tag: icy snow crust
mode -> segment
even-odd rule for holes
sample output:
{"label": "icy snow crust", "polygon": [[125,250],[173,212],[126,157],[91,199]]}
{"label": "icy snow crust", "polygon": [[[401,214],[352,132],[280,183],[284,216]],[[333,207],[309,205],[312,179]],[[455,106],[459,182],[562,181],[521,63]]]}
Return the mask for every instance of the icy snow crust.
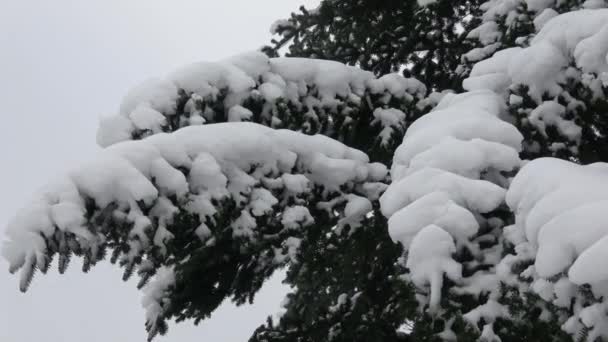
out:
{"label": "icy snow crust", "polygon": [[[223,116],[227,116],[227,121],[250,121],[254,119],[276,128],[286,127],[285,119],[276,115],[288,104],[305,112],[305,123],[297,129],[309,130],[308,122],[317,123],[329,112],[339,112],[342,119],[348,121],[350,112],[338,108],[346,103],[360,103],[365,93],[391,96],[408,101],[426,96],[426,87],[418,80],[391,74],[376,79],[372,73],[333,61],[298,58],[269,58],[262,53],[253,52],[236,56],[220,62],[201,62],[188,65],[173,72],[164,80],[150,80],[132,89],[123,100],[119,114],[102,119],[97,137],[100,146],[108,146],[115,143],[168,130],[169,125],[180,127],[216,122]],[[374,115],[383,129],[381,136],[382,143],[386,144],[395,130],[403,130],[405,115],[397,109],[378,108]],[[261,102],[262,107],[259,113],[246,108],[246,102]],[[226,113],[212,108],[215,102],[221,103]]]}

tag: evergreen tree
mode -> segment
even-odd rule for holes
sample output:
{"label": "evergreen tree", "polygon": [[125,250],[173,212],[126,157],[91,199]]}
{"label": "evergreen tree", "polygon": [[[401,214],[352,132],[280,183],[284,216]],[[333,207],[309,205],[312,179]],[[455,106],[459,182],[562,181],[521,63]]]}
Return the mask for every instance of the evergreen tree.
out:
{"label": "evergreen tree", "polygon": [[[25,292],[36,270],[47,272],[55,255],[62,273],[73,255],[82,256],[84,272],[111,253],[110,261],[124,267],[124,279],[139,274],[150,337],[167,332],[167,320],[206,319],[228,297],[239,304],[252,300],[267,278],[284,267],[290,287],[281,318],[269,320],[255,331],[250,341],[439,341],[597,340],[608,337],[605,296],[608,273],[597,267],[607,254],[605,163],[582,166],[547,156],[582,162],[606,160],[607,123],[601,114],[607,106],[608,10],[579,10],[603,5],[598,1],[568,2],[493,0],[484,3],[437,1],[325,1],[314,11],[305,10],[273,26],[281,38],[263,52],[240,55],[217,63],[197,63],[175,71],[167,79],[142,83],[125,97],[118,115],[104,119],[97,134],[98,143],[105,148],[94,162],[81,166],[46,189],[10,223],[4,253],[13,272],[21,271],[21,289]],[[274,57],[288,43],[291,58]],[[468,90],[457,95],[447,89]]]}

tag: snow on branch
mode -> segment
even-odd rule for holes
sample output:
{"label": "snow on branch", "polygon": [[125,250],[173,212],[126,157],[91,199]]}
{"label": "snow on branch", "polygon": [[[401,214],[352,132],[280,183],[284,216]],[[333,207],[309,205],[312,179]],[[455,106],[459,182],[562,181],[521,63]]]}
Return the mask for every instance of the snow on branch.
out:
{"label": "snow on branch", "polygon": [[[84,271],[104,259],[107,249],[112,252],[111,262],[118,261],[125,270],[125,280],[135,271],[141,276],[141,287],[160,269],[161,273],[148,291],[144,303],[148,311],[148,329],[152,335],[163,331],[164,319],[171,316],[188,317],[201,310],[195,299],[178,302],[187,291],[209,291],[211,298],[202,303],[213,309],[227,296],[234,295],[238,302],[251,298],[263,282],[276,268],[293,261],[305,230],[319,220],[334,220],[355,227],[371,209],[371,202],[385,189],[386,166],[370,163],[366,154],[321,135],[307,135],[288,130],[277,130],[253,123],[221,123],[180,129],[172,133],[159,133],[142,140],[117,143],[105,149],[91,161],[76,169],[46,188],[10,222],[3,251],[13,273],[21,269],[21,290],[26,290],[36,269],[47,272],[54,256],[59,256],[59,269],[63,273],[73,253],[84,258]],[[177,288],[181,291],[175,303],[168,302],[167,292]],[[182,284],[183,274],[203,283]],[[205,276],[193,278],[192,272]]]}
{"label": "snow on branch", "polygon": [[606,258],[608,230],[608,163],[596,163],[583,166],[562,160],[550,158],[540,158],[526,164],[514,179],[507,195],[507,203],[516,215],[515,224],[507,229],[510,238],[515,245],[515,258],[533,261],[531,265],[518,274],[532,280],[531,290],[542,298],[560,308],[565,314],[561,321],[563,330],[576,337],[584,330],[588,330],[587,341],[608,337],[608,319],[605,299],[607,295],[608,274],[604,266]]}
{"label": "snow on branch", "polygon": [[[473,288],[476,296],[491,290],[483,286],[487,275],[485,271],[475,271],[482,264],[491,264],[493,259],[490,255],[497,252],[491,248],[482,251],[482,241],[488,242],[496,225],[496,219],[487,218],[504,203],[507,182],[506,175],[520,166],[519,151],[523,137],[514,126],[498,118],[504,110],[501,98],[491,91],[480,90],[456,95],[446,95],[434,110],[413,123],[406,133],[403,143],[395,153],[391,172],[392,183],[380,199],[383,214],[389,218],[389,231],[393,240],[402,244],[405,251],[406,265],[410,272],[408,276],[422,293],[418,298],[422,307],[428,307],[428,312],[440,317],[446,308],[441,306],[444,277],[456,284],[453,290]],[[479,314],[477,319],[470,318],[475,326],[482,317],[489,326],[483,330],[491,331],[491,325],[495,317],[490,314]],[[462,261],[463,250],[478,256],[479,264]],[[463,274],[473,274],[466,278]],[[449,333],[447,324],[445,334]]]}
{"label": "snow on branch", "polygon": [[549,20],[532,40],[529,47],[523,48],[516,47],[499,51],[492,57],[476,64],[471,71],[471,77],[463,82],[463,86],[469,90],[482,88],[484,89],[501,90],[513,83],[526,85],[530,87],[530,93],[535,97],[539,97],[546,92],[555,96],[561,91],[568,73],[561,72],[569,67],[570,59],[585,74],[594,74],[601,77],[608,71],[608,62],[606,58],[608,51],[608,9],[580,10],[563,14]]}
{"label": "snow on branch", "polygon": [[[556,156],[562,158],[572,158],[585,162],[601,160],[604,149],[598,146],[605,136],[606,126],[594,117],[604,114],[608,94],[608,9],[586,9],[573,11],[559,15],[551,9],[544,9],[554,14],[545,18],[527,47],[512,47],[495,52],[491,57],[477,63],[473,66],[469,77],[462,82],[465,90],[488,89],[507,96],[511,114],[526,137],[527,144],[524,148],[524,156],[528,158],[543,156]],[[516,15],[511,15],[517,6],[517,1],[490,1],[485,4],[487,22],[477,28],[479,37],[492,35],[498,38],[501,34],[490,15],[507,15],[507,19],[515,20]],[[527,1],[529,5],[542,3]],[[551,2],[542,2],[547,6]]]}
{"label": "snow on branch", "polygon": [[[404,276],[416,285],[421,308],[434,317],[444,319],[445,327],[442,336],[455,336],[450,327],[460,318],[474,327],[481,340],[499,340],[514,325],[529,326],[528,318],[535,317],[546,323],[562,325],[563,331],[588,341],[608,337],[608,327],[605,302],[608,273],[603,271],[601,263],[606,257],[608,231],[606,227],[608,168],[604,163],[581,165],[554,158],[539,158],[523,164],[518,158],[557,155],[574,160],[605,158],[600,142],[604,142],[604,127],[588,121],[593,115],[605,115],[608,42],[608,9],[573,11],[547,20],[527,48],[516,47],[498,51],[492,57],[474,65],[470,77],[462,83],[467,93],[445,96],[433,111],[414,122],[406,132],[403,142],[395,153],[391,171],[392,183],[381,198],[382,212],[389,220],[389,235],[405,247],[404,262],[410,272]],[[487,21],[471,35],[490,41],[494,27]],[[485,10],[510,11],[507,5],[517,3],[499,0],[486,2]],[[523,165],[514,179],[509,178]]]}
{"label": "snow on branch", "polygon": [[[173,131],[182,127],[220,122],[251,121],[275,128],[287,128],[309,134],[323,134],[353,146],[358,146],[362,141],[372,140],[383,148],[396,139],[397,144],[403,133],[408,119],[412,120],[416,106],[426,95],[427,89],[422,83],[415,79],[392,74],[377,78],[371,73],[358,68],[331,61],[300,58],[269,58],[261,53],[247,53],[218,62],[200,62],[183,67],[169,74],[166,79],[149,80],[132,89],[123,100],[119,114],[102,119],[97,137],[98,143],[104,147],[121,141],[137,139],[164,131]],[[419,104],[425,106],[433,102],[424,101]]]}

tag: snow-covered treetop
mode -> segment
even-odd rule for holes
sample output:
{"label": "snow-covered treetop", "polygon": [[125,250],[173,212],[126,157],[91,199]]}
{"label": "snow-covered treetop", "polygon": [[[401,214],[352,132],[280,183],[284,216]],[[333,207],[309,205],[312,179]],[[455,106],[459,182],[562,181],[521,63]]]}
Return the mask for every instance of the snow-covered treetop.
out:
{"label": "snow-covered treetop", "polygon": [[358,139],[371,139],[386,147],[395,134],[400,138],[406,124],[406,117],[426,95],[426,87],[419,81],[396,74],[375,78],[372,73],[331,61],[297,58],[269,58],[261,53],[255,52],[236,56],[220,62],[207,62],[195,63],[172,72],[167,78],[147,81],[131,90],[121,103],[119,115],[102,119],[97,138],[99,144],[104,147],[120,141],[136,139],[163,131],[173,131],[181,127],[217,122],[253,121],[276,128],[287,128],[310,134],[321,133],[358,147],[352,136],[359,126],[378,128],[374,131],[367,132],[368,137]]}

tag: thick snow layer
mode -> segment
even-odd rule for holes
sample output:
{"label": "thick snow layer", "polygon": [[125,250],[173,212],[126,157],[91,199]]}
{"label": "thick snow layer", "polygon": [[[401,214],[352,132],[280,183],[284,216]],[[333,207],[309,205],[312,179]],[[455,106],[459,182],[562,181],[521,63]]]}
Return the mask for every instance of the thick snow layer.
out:
{"label": "thick snow layer", "polygon": [[311,85],[316,85],[320,94],[322,99],[332,99],[337,95],[344,97],[353,92],[356,94],[362,95],[366,87],[366,83],[373,78],[373,74],[354,67],[346,66],[338,62],[303,58],[276,58],[270,60],[271,70],[282,77],[285,81],[297,83],[302,82]]}
{"label": "thick snow layer", "polygon": [[608,235],[606,235],[597,241],[596,241],[588,248],[583,251],[569,269],[568,274],[568,278],[574,283],[580,285],[587,284],[591,284],[608,281],[608,268],[605,267],[605,263],[608,257]]}
{"label": "thick snow layer", "polygon": [[412,279],[417,286],[421,287],[430,286],[429,312],[437,312],[441,296],[441,292],[444,275],[454,281],[458,281],[461,277],[461,265],[453,260],[451,256],[456,250],[454,243],[450,234],[441,228],[435,225],[430,225],[423,228],[414,238],[410,246],[408,258],[406,266],[410,269]]}
{"label": "thick snow layer", "polygon": [[468,39],[476,39],[480,41],[483,45],[487,45],[491,44],[495,42],[500,38],[500,34],[498,31],[498,24],[493,21],[489,21],[483,23],[479,26],[469,32],[467,36]]}
{"label": "thick snow layer", "polygon": [[537,15],[533,21],[536,31],[540,31],[548,21],[559,14],[558,12],[551,8],[547,8]]}
{"label": "thick snow layer", "polygon": [[[579,81],[589,88],[598,88],[608,71],[608,9],[579,10],[559,15],[554,8],[561,5],[551,0],[489,0],[482,5],[483,23],[468,36],[484,45],[464,56],[469,63],[477,60],[463,86],[467,93],[446,95],[434,109],[409,126],[401,146],[395,152],[391,171],[392,183],[381,198],[382,213],[389,218],[389,232],[393,240],[404,245],[412,279],[419,290],[418,301],[437,312],[437,283],[431,276],[446,273],[437,259],[456,263],[468,277],[454,279],[448,293],[472,295],[487,301],[464,315],[465,319],[479,328],[482,339],[500,340],[492,325],[497,318],[511,318],[499,285],[509,286],[524,297],[527,292],[535,293],[543,300],[536,304],[544,310],[543,319],[548,317],[550,304],[567,310],[557,318],[565,331],[576,337],[584,327],[588,332],[588,341],[608,337],[608,322],[605,313],[608,295],[608,272],[603,271],[602,263],[608,256],[608,229],[605,224],[608,219],[608,164],[598,163],[584,166],[552,158],[540,158],[523,165],[518,156],[524,137],[507,121],[505,102],[515,109],[529,105],[527,96],[513,93],[525,88],[536,107],[519,113],[526,116],[522,121],[550,140],[554,131],[575,144],[581,140],[582,130],[572,118],[574,101],[565,89],[566,82]],[[517,40],[522,46],[496,51],[501,46],[504,30],[514,29],[530,14],[539,33]],[[505,202],[515,215],[515,223],[507,227],[501,216],[491,217],[494,209],[504,210]],[[471,262],[457,263],[460,249],[468,249],[476,259]],[[589,0],[582,7],[595,9],[606,5]],[[417,250],[423,244],[435,257]],[[475,271],[476,264],[488,266],[484,271]],[[513,180],[508,179],[510,172],[520,169]],[[522,16],[520,10],[523,3],[529,12]],[[529,267],[514,274],[521,264]],[[580,286],[589,284],[591,291]],[[432,246],[433,241],[439,245],[452,247]]]}
{"label": "thick snow layer", "polygon": [[[532,96],[538,96],[545,92],[552,94],[558,94],[561,89],[560,84],[564,82],[562,71],[569,66],[571,60],[585,73],[594,73],[599,75],[608,71],[608,9],[584,10],[573,11],[556,16],[553,10],[544,8],[548,7],[545,1],[528,1],[534,4],[534,11],[541,11],[535,23],[540,30],[527,48],[513,48],[500,51],[490,58],[478,63],[474,66],[469,79],[465,80],[464,84],[466,89],[478,89],[482,83],[487,87],[498,90],[499,86],[504,86],[503,90],[512,83],[529,85]],[[503,0],[486,2],[485,6],[493,10],[486,11],[486,15],[496,12],[503,14],[513,9]],[[489,25],[493,19],[481,25],[480,29]],[[489,75],[494,75],[490,81]],[[505,82],[506,78],[511,82]]]}
{"label": "thick snow layer", "polygon": [[215,63],[199,62],[183,67],[170,74],[169,79],[178,87],[190,93],[195,93],[203,97],[212,96],[217,96],[220,89],[225,88],[234,93],[239,93],[247,91],[255,86],[255,81],[251,78],[242,70],[229,63]]}
{"label": "thick snow layer", "polygon": [[[162,131],[170,117],[176,114],[177,106],[180,101],[185,101],[184,113],[180,113],[178,127],[214,122],[216,117],[223,117],[230,121],[246,121],[254,119],[254,113],[243,105],[249,100],[264,100],[261,111],[255,115],[267,118],[271,117],[281,103],[290,102],[294,108],[307,108],[311,117],[316,117],[315,108],[323,107],[337,112],[338,105],[347,101],[358,103],[366,91],[375,94],[385,94],[408,101],[424,98],[428,89],[420,82],[412,78],[405,78],[398,74],[389,74],[377,79],[369,72],[333,61],[299,58],[269,58],[259,51],[240,55],[218,62],[198,62],[183,67],[169,74],[166,80],[155,80],[147,81],[132,89],[122,101],[119,115],[101,119],[97,140],[101,146],[107,146],[121,141],[130,140],[136,135],[140,138]],[[397,109],[383,108],[377,113],[377,119],[385,128],[380,137],[386,143],[394,130],[401,130],[405,122],[405,115],[401,115]],[[283,118],[272,117],[272,124],[280,122]],[[217,101],[223,106],[218,114]]]}
{"label": "thick snow layer", "polygon": [[398,210],[408,205],[427,194],[438,191],[448,194],[453,201],[459,205],[476,212],[486,213],[495,209],[504,201],[505,191],[504,189],[488,181],[471,179],[438,169],[430,168],[424,168],[405,177],[397,182],[392,184],[381,198],[381,202],[383,214],[389,217]]}
{"label": "thick snow layer", "polygon": [[[514,153],[520,150],[523,137],[515,127],[499,118],[504,106],[503,100],[488,89],[455,95],[451,94],[444,97],[433,111],[416,120],[407,130],[404,141],[395,152],[391,173],[394,181],[401,179],[405,174],[405,168],[411,168],[414,162],[418,165],[431,166],[440,166],[447,170],[461,174],[478,172],[489,166],[498,166],[502,170],[512,169],[517,163]],[[498,162],[490,156],[490,150],[499,153],[506,158]],[[463,142],[457,146],[449,142],[457,140]],[[465,145],[474,149],[466,151]],[[444,160],[449,155],[450,161]]]}
{"label": "thick snow layer", "polygon": [[481,173],[486,170],[491,169],[502,171],[511,171],[520,165],[520,160],[517,150],[509,146],[477,138],[466,141],[457,139],[450,137],[446,137],[437,144],[425,151],[415,156],[410,163],[410,170],[415,171],[426,167],[430,167],[445,170],[469,178],[479,178]]}
{"label": "thick snow layer", "polygon": [[143,130],[150,130],[155,133],[158,133],[162,131],[162,126],[166,125],[166,119],[164,115],[160,112],[144,104],[139,104],[129,115],[129,117],[136,128]]}
{"label": "thick snow layer", "polygon": [[572,208],[556,216],[540,228],[538,236],[538,250],[535,264],[536,270],[541,277],[547,278],[563,271],[571,265],[575,258],[595,242],[608,234],[608,227],[605,223],[608,218],[608,201],[599,201]]}
{"label": "thick snow layer", "polygon": [[401,209],[392,215],[389,220],[389,234],[395,242],[400,242],[407,251],[413,238],[423,228],[430,225],[436,225],[443,228],[446,231],[457,241],[466,241],[467,238],[475,234],[479,228],[478,223],[471,212],[460,206],[450,199],[449,195],[443,192],[433,192],[422,197],[411,204]]}
{"label": "thick snow layer", "polygon": [[[608,206],[608,202],[604,184],[608,184],[608,164],[601,163],[584,166],[552,158],[541,158],[528,163],[519,173],[513,181],[507,195],[507,202],[516,214],[516,224],[524,228],[527,240],[537,246],[536,263],[536,270],[541,277],[550,277],[557,273],[567,270],[581,253],[608,233],[603,224]],[[581,273],[583,266],[579,266],[575,273],[578,279],[585,278]]]}
{"label": "thick snow layer", "polygon": [[123,100],[120,106],[120,114],[124,116],[129,116],[132,111],[142,104],[146,105],[151,108],[168,115],[174,114],[176,109],[175,106],[178,95],[178,90],[174,83],[166,80],[152,79],[142,83],[130,90]]}
{"label": "thick snow layer", "polygon": [[525,230],[527,239],[533,243],[537,242],[538,233],[543,226],[556,216],[570,209],[592,202],[608,200],[608,184],[595,183],[586,179],[574,184],[565,184],[554,190],[548,193],[535,203],[525,219]]}
{"label": "thick snow layer", "polygon": [[[606,181],[605,176],[608,170],[608,165],[601,163],[592,164],[583,166],[562,160],[553,158],[538,158],[524,166],[519,172],[512,182],[506,197],[507,204],[512,208],[516,215],[516,219],[520,222],[524,223],[531,211],[542,199],[553,191],[561,190],[562,187],[571,187],[577,184],[581,186],[579,190],[584,193],[590,189],[596,188],[599,192],[603,187],[596,184],[605,184]],[[555,203],[562,201],[554,198]],[[564,198],[564,200],[570,201],[571,199]]]}
{"label": "thick snow layer", "polygon": [[[45,239],[51,237],[57,230],[75,234],[83,249],[96,248],[105,237],[92,228],[87,218],[86,199],[92,199],[100,211],[112,204],[125,211],[126,219],[132,226],[130,236],[134,238],[128,258],[133,258],[152,243],[165,252],[165,242],[173,236],[165,227],[178,209],[168,198],[175,198],[190,212],[199,216],[203,223],[196,233],[201,239],[210,234],[205,222],[217,212],[212,201],[230,196],[238,203],[246,203],[240,217],[231,224],[236,237],[251,237],[255,232],[255,217],[272,214],[279,200],[268,190],[257,186],[261,182],[273,189],[277,187],[284,188],[286,196],[296,196],[311,189],[312,183],[326,191],[339,192],[346,186],[384,179],[387,170],[369,162],[367,155],[324,136],[311,136],[287,130],[276,130],[258,124],[238,122],[187,127],[171,133],[159,133],[142,140],[119,143],[105,149],[90,162],[78,168],[45,189],[9,223],[7,231],[9,239],[4,243],[3,254],[14,270],[24,265],[28,268],[35,264],[41,269],[46,259],[47,246]],[[310,225],[313,220],[305,207],[294,206],[282,213],[283,224],[289,229]],[[360,216],[372,209],[367,199],[351,195],[346,208],[345,216]],[[151,242],[144,232],[152,227],[157,230]],[[149,214],[143,214],[142,205],[151,209]],[[278,178],[263,180],[273,175]]]}
{"label": "thick snow layer", "polygon": [[413,78],[405,78],[395,73],[385,75],[377,79],[368,81],[368,86],[373,93],[381,93],[386,90],[395,97],[400,98],[408,96],[416,95],[420,97],[426,95],[427,89],[423,83]]}
{"label": "thick snow layer", "polygon": [[[603,266],[608,248],[608,229],[605,224],[608,219],[608,199],[606,184],[608,184],[608,164],[599,163],[583,166],[554,158],[540,158],[527,163],[515,177],[507,193],[507,202],[516,215],[515,225],[511,231],[519,230],[525,233],[522,238],[516,240],[515,252],[524,260],[533,260],[535,266],[525,271],[527,277],[533,277],[534,283],[532,289],[544,299],[559,306],[575,308],[562,327],[566,332],[575,335],[582,329],[586,327],[592,337],[608,337],[608,322],[605,315],[597,312],[598,308],[607,305],[603,299],[608,293],[608,274]],[[589,298],[582,294],[582,289],[576,286],[590,284],[597,303],[589,303]]]}
{"label": "thick snow layer", "polygon": [[[451,290],[478,296],[482,293],[494,291],[501,280],[496,274],[483,274],[479,272],[462,280],[461,272],[466,266],[451,258],[457,250],[467,249],[473,253],[479,253],[480,248],[474,240],[481,226],[492,226],[498,223],[484,220],[480,214],[490,213],[504,204],[506,191],[502,186],[508,182],[502,173],[512,171],[520,167],[521,163],[518,153],[523,137],[515,127],[501,118],[505,111],[504,100],[494,92],[484,89],[456,95],[450,93],[444,96],[433,111],[423,116],[410,125],[401,144],[393,156],[392,183],[380,199],[382,213],[388,218],[389,234],[393,240],[403,245],[407,256],[406,265],[410,270],[410,278],[423,295],[418,296],[421,305],[428,305],[430,313],[439,314],[444,275],[457,284]],[[497,264],[500,260],[500,247],[496,247],[479,256],[480,260]],[[480,308],[475,313],[487,322],[492,322],[496,317],[496,312]],[[484,333],[489,337],[492,332],[489,324]]]}

